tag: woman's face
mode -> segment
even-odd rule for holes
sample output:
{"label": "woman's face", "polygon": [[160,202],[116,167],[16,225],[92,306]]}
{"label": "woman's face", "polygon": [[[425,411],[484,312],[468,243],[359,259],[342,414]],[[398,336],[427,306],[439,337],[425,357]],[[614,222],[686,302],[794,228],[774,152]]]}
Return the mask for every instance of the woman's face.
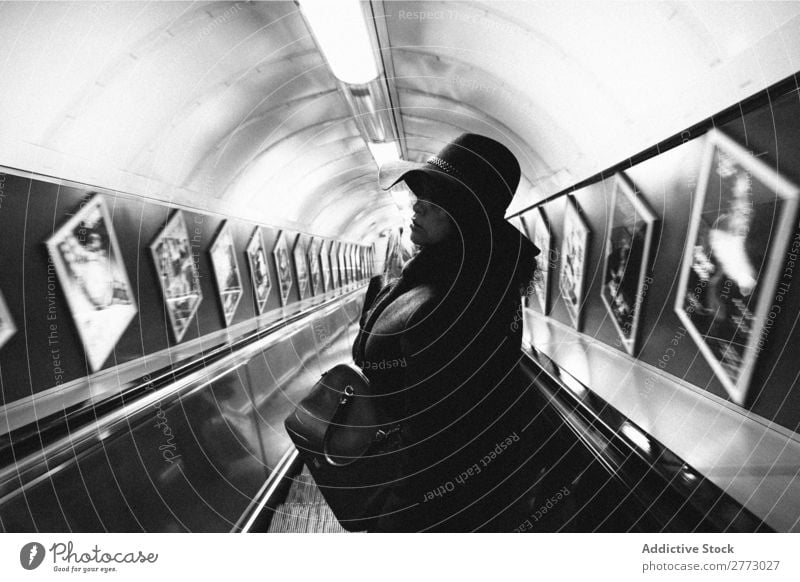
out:
{"label": "woman's face", "polygon": [[414,190],[412,190],[413,210],[410,238],[413,243],[420,246],[432,245],[441,242],[453,234],[454,228],[453,222],[449,216],[442,208],[431,202],[430,191],[425,187],[429,184],[422,186],[415,184]]}

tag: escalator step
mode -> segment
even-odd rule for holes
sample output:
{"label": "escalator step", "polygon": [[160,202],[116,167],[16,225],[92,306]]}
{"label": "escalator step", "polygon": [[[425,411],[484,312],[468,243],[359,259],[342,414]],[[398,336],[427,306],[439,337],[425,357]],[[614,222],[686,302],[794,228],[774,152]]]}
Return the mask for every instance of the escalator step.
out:
{"label": "escalator step", "polygon": [[345,531],[336,519],[329,507],[324,503],[288,503],[279,506],[276,510],[268,531],[274,533],[339,533]]}
{"label": "escalator step", "polygon": [[313,503],[323,501],[322,496],[310,475],[306,474],[300,474],[294,478],[288,494],[285,503]]}
{"label": "escalator step", "polygon": [[307,468],[304,466],[302,471],[292,479],[292,483],[284,503],[276,508],[268,532],[274,532],[332,533],[347,532],[340,524],[325,501]]}

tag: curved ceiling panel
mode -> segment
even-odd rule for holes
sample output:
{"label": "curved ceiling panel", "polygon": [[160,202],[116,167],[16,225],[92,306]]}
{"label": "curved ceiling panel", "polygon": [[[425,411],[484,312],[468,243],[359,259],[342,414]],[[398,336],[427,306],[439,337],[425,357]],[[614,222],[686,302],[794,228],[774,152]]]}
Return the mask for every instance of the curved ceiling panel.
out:
{"label": "curved ceiling panel", "polygon": [[[269,66],[262,65],[246,71],[235,83],[223,82],[211,88],[208,94],[198,94],[195,101],[154,140],[158,148],[148,153],[151,160],[159,165],[157,174],[165,179],[189,188],[210,182],[208,174],[213,174],[215,183],[224,186],[230,184],[232,171],[238,173],[263,145],[281,137],[285,131],[294,131],[303,126],[296,116],[322,117],[339,107],[340,101],[333,87],[320,93],[319,88],[329,82],[327,71],[319,65],[319,56],[315,53],[309,53],[298,59],[299,63],[283,61]],[[177,151],[184,151],[189,143],[198,154],[187,158],[193,165],[182,165],[179,169],[170,161]],[[305,61],[313,61],[316,66],[298,78],[295,67]]]}
{"label": "curved ceiling panel", "polygon": [[[586,177],[624,159],[795,72],[800,58],[800,3],[742,2],[467,2],[400,2],[384,3],[391,56],[405,125],[410,125],[408,116],[420,116],[452,127],[452,132],[422,133],[443,142],[466,123],[443,103],[453,99],[486,114],[485,123],[497,120],[521,138],[549,169],[527,176],[541,198],[571,181]],[[541,183],[541,176],[551,174],[554,180]]]}
{"label": "curved ceiling panel", "polygon": [[[366,242],[400,218],[388,194],[378,191],[373,163],[344,100],[294,2],[4,2],[0,3],[0,71],[6,81],[0,91],[0,164],[315,234]],[[381,18],[377,26],[407,157],[421,161],[463,130],[484,133],[506,142],[522,161],[523,181],[510,210],[518,209],[618,162],[795,72],[800,62],[800,3],[794,2],[486,2],[373,2]]]}
{"label": "curved ceiling panel", "polygon": [[[14,90],[0,91],[0,105],[7,114],[0,118],[0,163],[201,209],[225,213],[313,234],[309,209],[335,208],[340,199],[330,195],[343,182],[369,174],[374,183],[376,169],[331,75],[293,2],[97,3],[62,2],[0,3],[0,61],[5,78],[15,78]],[[328,212],[330,224],[313,224],[327,235],[347,238],[357,212]],[[368,211],[357,222],[370,223]]]}
{"label": "curved ceiling panel", "polygon": [[[259,176],[266,178],[282,173],[285,161],[303,155],[303,150],[286,151],[293,144],[308,144],[309,140],[320,134],[336,133],[340,139],[349,139],[358,134],[336,91],[329,91],[293,101],[261,114],[255,115],[231,131],[215,144],[215,148],[202,158],[187,179],[187,187],[196,189],[209,182],[216,183],[215,196],[236,202],[247,198],[247,192],[242,190],[242,183]],[[270,162],[273,155],[275,160]]]}
{"label": "curved ceiling panel", "polygon": [[[435,117],[436,110],[451,108],[455,102],[472,110],[466,115],[489,125],[499,124],[518,135],[523,142],[511,145],[526,155],[520,160],[525,174],[537,169],[539,173],[549,167],[548,158],[563,159],[575,154],[578,149],[577,144],[566,136],[562,127],[536,100],[535,93],[531,96],[515,88],[490,71],[478,69],[470,63],[451,59],[442,55],[415,50],[393,49],[393,54],[402,56],[396,59],[395,78],[398,89],[407,95],[401,95],[403,116]],[[417,104],[411,99],[415,95],[426,97],[430,102],[442,97],[444,102],[430,106],[435,115],[426,116],[424,111],[425,103]]]}
{"label": "curved ceiling panel", "polygon": [[371,244],[383,233],[388,229],[397,227],[398,219],[397,208],[394,202],[390,201],[383,204],[378,204],[370,201],[370,206],[361,210],[360,213],[353,216],[352,220],[355,225],[349,231],[352,235],[353,240],[361,242],[365,244]]}
{"label": "curved ceiling panel", "polygon": [[[246,5],[220,3],[186,12],[129,48],[109,65],[76,102],[70,104],[43,138],[53,148],[89,157],[102,152],[108,164],[135,173],[144,173],[166,183],[175,183],[171,176],[161,177],[150,165],[151,158],[146,152],[156,150],[164,135],[164,130],[174,127],[188,109],[207,104],[205,122],[218,136],[240,124],[263,98],[246,80],[254,75],[257,67],[262,61],[288,57],[293,51],[314,49],[306,33],[304,43],[298,40],[304,32],[297,21],[282,15],[265,15],[258,8],[258,4]],[[204,141],[184,141],[184,157],[190,159],[202,156]]]}
{"label": "curved ceiling panel", "polygon": [[[374,175],[371,180],[367,178],[361,178],[361,183],[364,187],[346,196],[329,196],[325,204],[321,204],[310,217],[310,222],[319,230],[330,228],[337,232],[345,231],[352,234],[360,230],[358,222],[371,221],[370,215],[379,207],[391,204],[394,209],[394,223],[397,224],[397,211],[391,198],[387,196],[388,201],[383,203],[376,200],[376,194],[370,183],[374,184]],[[353,235],[352,240],[369,244],[369,239],[357,238]],[[378,232],[370,233],[370,238],[376,237]],[[356,179],[357,170],[350,173]]]}

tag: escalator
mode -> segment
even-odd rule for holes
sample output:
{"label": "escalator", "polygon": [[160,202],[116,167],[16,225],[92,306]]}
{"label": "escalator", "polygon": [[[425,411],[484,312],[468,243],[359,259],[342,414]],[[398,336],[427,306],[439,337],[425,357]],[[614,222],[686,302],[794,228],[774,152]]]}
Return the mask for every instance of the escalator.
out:
{"label": "escalator", "polygon": [[267,532],[272,533],[346,533],[345,529],[339,524],[330,508],[325,501],[305,466],[301,472],[291,479],[292,483],[287,496],[283,503],[276,507]]}
{"label": "escalator", "polygon": [[[270,325],[145,375],[113,395],[22,426],[0,437],[0,530],[8,532],[39,531],[220,531],[243,532],[343,532],[298,458],[283,428],[283,420],[325,369],[348,359],[364,292],[360,288],[319,303]],[[529,421],[521,434],[524,445],[516,472],[492,499],[491,519],[477,528],[482,531],[597,532],[772,531],[765,523],[540,352],[529,350],[520,361],[526,384],[518,407]]]}
{"label": "escalator", "polygon": [[159,370],[143,369],[134,380],[120,384],[117,393],[91,399],[66,410],[27,423],[0,436],[0,532],[217,532],[240,531],[271,506],[270,497],[280,493],[279,483],[288,468],[291,443],[283,428],[283,419],[325,368],[348,358],[363,297],[363,287],[346,289],[283,312],[278,320],[178,359],[182,345],[171,353],[174,363]]}
{"label": "escalator", "polygon": [[[526,396],[521,402],[531,419],[522,433],[523,448],[516,471],[492,497],[491,517],[475,531],[510,532],[747,532],[773,531],[769,526],[667,449],[640,431],[628,420],[582,385],[582,399],[575,394],[576,381],[541,354],[528,352],[520,363],[528,382]],[[262,531],[281,532],[323,532],[342,531],[306,469],[296,460],[296,476],[286,478],[290,483],[289,492],[282,504],[277,506],[272,523]]]}

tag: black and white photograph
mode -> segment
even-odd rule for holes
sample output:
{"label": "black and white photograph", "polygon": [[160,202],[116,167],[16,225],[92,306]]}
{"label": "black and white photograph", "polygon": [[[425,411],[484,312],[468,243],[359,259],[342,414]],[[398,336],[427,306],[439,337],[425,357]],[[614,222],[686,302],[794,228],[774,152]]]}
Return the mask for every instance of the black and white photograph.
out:
{"label": "black and white photograph", "polygon": [[47,247],[80,337],[91,371],[101,369],[138,310],[119,247],[111,218],[103,196],[97,193],[47,240]]}
{"label": "black and white photograph", "polygon": [[336,261],[339,271],[339,282],[343,288],[348,284],[347,271],[347,264],[345,261],[345,254],[347,251],[347,244],[340,241],[336,249]]}
{"label": "black and white photograph", "polygon": [[563,230],[563,239],[560,256],[559,286],[561,295],[573,326],[580,331],[581,325],[581,317],[585,299],[585,287],[586,265],[589,241],[591,233],[588,226],[581,215],[576,202],[572,196],[567,196]]}
{"label": "black and white photograph", "polygon": [[538,208],[533,212],[533,216],[524,217],[524,224],[531,239],[540,252],[536,257],[536,270],[532,283],[533,293],[527,297],[535,297],[536,303],[543,314],[548,315],[550,307],[550,275],[553,262],[552,233],[544,208]]}
{"label": "black and white photograph", "polygon": [[338,288],[342,285],[341,274],[338,261],[340,243],[335,240],[331,240],[330,243],[328,256],[331,267],[331,280],[332,288]]}
{"label": "black and white photograph", "polygon": [[342,253],[341,257],[342,261],[342,267],[344,271],[347,284],[351,284],[353,281],[352,258],[352,245],[349,243],[344,243],[342,249]]}
{"label": "black and white photograph", "polygon": [[629,354],[636,355],[642,307],[646,294],[648,280],[652,283],[650,261],[654,227],[656,216],[622,173],[615,178],[607,229],[601,298],[619,335],[622,345]]}
{"label": "black and white photograph", "polygon": [[258,315],[263,313],[268,299],[271,287],[271,281],[269,270],[268,255],[264,244],[262,232],[260,227],[256,227],[247,246],[246,253],[248,260],[255,301]]}
{"label": "black and white photograph", "polygon": [[16,327],[1,290],[0,293],[0,350],[3,346],[16,332]]}
{"label": "black and white photograph", "polygon": [[273,256],[278,276],[278,281],[280,289],[281,305],[286,306],[289,302],[291,290],[294,285],[294,278],[286,237],[290,235],[285,232],[281,232],[278,237],[273,250]]}
{"label": "black and white photograph", "polygon": [[344,266],[347,280],[348,284],[353,283],[355,279],[354,275],[353,256],[354,248],[352,244],[346,243],[344,250]]}
{"label": "black and white photograph", "polygon": [[310,275],[311,291],[311,295],[318,295],[324,292],[322,270],[320,260],[321,240],[318,238],[311,238],[307,246],[307,258],[309,266]]}
{"label": "black and white photograph", "polygon": [[228,223],[224,222],[210,249],[211,262],[214,272],[220,304],[226,325],[230,325],[233,320],[236,310],[243,294],[243,290],[237,257],[237,253]]}
{"label": "black and white photograph", "polygon": [[371,277],[375,275],[374,271],[375,259],[375,247],[374,243],[369,249],[368,258],[368,272]]}
{"label": "black and white photograph", "polygon": [[352,282],[356,282],[358,280],[357,257],[357,252],[358,248],[357,245],[350,245],[348,254],[347,256],[349,264],[350,277]]}
{"label": "black and white photograph", "polygon": [[352,283],[357,280],[356,273],[355,257],[356,251],[356,245],[350,244],[347,251],[346,258],[346,262],[348,270],[350,282]]}
{"label": "black and white photograph", "polygon": [[349,285],[349,275],[345,258],[347,250],[347,244],[343,242],[339,242],[337,246],[337,260],[340,283],[342,287]]}
{"label": "black and white photograph", "polygon": [[326,293],[333,289],[333,282],[331,269],[330,256],[332,241],[329,239],[321,239],[320,252],[320,259],[322,267],[322,278],[323,288]]}
{"label": "black and white photograph", "polygon": [[298,234],[293,247],[293,256],[297,283],[298,299],[303,300],[312,294],[309,269],[306,253],[307,249],[306,241],[304,235]]}
{"label": "black and white photograph", "polygon": [[343,264],[342,255],[344,247],[344,243],[340,241],[337,241],[333,249],[333,253],[331,257],[334,271],[336,274],[337,287],[342,287],[346,285],[346,275]]}
{"label": "black and white photograph", "polygon": [[[109,582],[199,580],[423,581],[483,582],[708,579],[800,580],[795,537],[800,529],[800,0],[146,0],[0,0],[0,534],[0,582],[58,577]],[[460,535],[534,533],[533,537]]]}
{"label": "black and white photograph", "polygon": [[151,244],[150,248],[164,300],[164,307],[176,342],[181,342],[203,298],[196,259],[192,247],[183,212],[179,210],[174,212],[164,228]]}
{"label": "black and white photograph", "polygon": [[794,240],[799,188],[720,131],[713,131],[708,134],[682,267],[675,307],[677,314],[734,402],[744,405],[748,395],[749,383],[766,339],[762,334],[780,312],[783,294],[775,292],[791,284],[791,278],[784,269],[787,248],[798,250]]}

